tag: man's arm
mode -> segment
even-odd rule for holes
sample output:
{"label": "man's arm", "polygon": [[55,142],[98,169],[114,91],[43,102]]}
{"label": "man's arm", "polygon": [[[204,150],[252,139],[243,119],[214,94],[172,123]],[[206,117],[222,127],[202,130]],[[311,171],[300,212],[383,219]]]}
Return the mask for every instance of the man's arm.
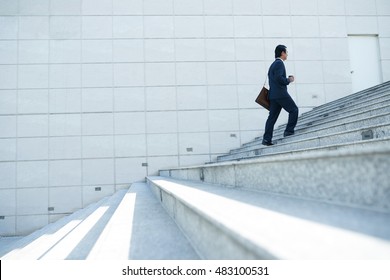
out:
{"label": "man's arm", "polygon": [[280,62],[275,65],[275,77],[277,82],[282,85],[289,85],[290,81],[290,79],[286,78],[286,73],[285,68],[283,62]]}

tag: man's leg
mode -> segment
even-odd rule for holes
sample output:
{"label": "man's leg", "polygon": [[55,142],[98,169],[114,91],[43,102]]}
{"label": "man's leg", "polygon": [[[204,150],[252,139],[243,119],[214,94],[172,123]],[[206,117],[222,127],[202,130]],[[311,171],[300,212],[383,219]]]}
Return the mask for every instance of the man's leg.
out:
{"label": "man's leg", "polygon": [[286,110],[289,114],[288,122],[285,131],[285,136],[294,134],[294,130],[297,123],[299,110],[294,101],[291,97],[286,97],[288,98],[278,99],[278,103],[282,106],[284,110]]}
{"label": "man's leg", "polygon": [[265,132],[263,136],[263,141],[265,141],[271,143],[273,135],[274,126],[278,118],[282,108],[275,100],[270,100],[270,109],[268,118],[266,122],[265,128]]}

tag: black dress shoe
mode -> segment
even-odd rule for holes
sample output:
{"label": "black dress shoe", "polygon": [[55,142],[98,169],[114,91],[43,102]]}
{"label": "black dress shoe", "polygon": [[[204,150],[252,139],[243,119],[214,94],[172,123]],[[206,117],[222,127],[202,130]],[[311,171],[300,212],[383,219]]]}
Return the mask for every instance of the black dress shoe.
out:
{"label": "black dress shoe", "polygon": [[269,141],[263,140],[262,143],[262,145],[269,146],[275,145],[273,143]]}
{"label": "black dress shoe", "polygon": [[295,134],[293,133],[295,132],[284,132],[284,137],[290,136]]}

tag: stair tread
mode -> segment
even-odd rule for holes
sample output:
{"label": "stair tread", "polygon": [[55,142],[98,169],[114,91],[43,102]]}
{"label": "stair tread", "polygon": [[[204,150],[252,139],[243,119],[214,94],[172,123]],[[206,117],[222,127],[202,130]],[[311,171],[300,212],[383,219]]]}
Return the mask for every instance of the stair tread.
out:
{"label": "stair tread", "polygon": [[[339,116],[335,116],[313,120],[309,122],[301,122],[298,117],[298,124],[295,131],[302,131],[314,129],[318,128],[325,128],[345,123],[352,123],[361,121],[365,119],[373,119],[390,115],[390,110],[387,106],[386,108],[378,108],[374,110],[363,111],[352,114],[345,115]],[[275,136],[282,135],[285,129],[285,125],[282,125],[275,130]],[[309,123],[313,123],[310,126]]]}
{"label": "stair tread", "polygon": [[[342,113],[334,114],[331,113],[326,117],[321,116],[321,117],[306,118],[298,117],[298,122],[295,130],[303,130],[310,129],[317,126],[325,126],[328,124],[333,124],[339,122],[339,123],[346,122],[352,122],[356,120],[362,119],[363,117],[370,118],[378,116],[383,115],[389,114],[389,106],[390,102],[389,101],[379,106],[374,106],[376,108],[366,107],[362,110],[354,110],[346,112],[344,110]],[[275,129],[275,134],[283,134],[286,126],[286,122]]]}
{"label": "stair tread", "polygon": [[[331,133],[324,134],[320,134],[315,136],[311,136],[315,133],[316,133],[335,127],[347,127],[348,123],[333,126],[329,126],[329,127],[316,130],[315,129],[305,132],[298,132],[292,136],[287,137],[289,138],[285,138],[277,139],[276,141],[293,139],[297,137],[297,136],[310,135],[306,138],[296,140],[293,142],[298,142],[319,138],[325,138],[336,135],[340,135],[345,134],[351,132],[359,131],[363,131],[381,127],[390,126],[390,122],[385,122],[387,123],[383,123],[372,125],[368,125],[362,126],[355,128],[346,129],[342,131],[338,131]],[[261,142],[260,140],[256,140],[256,141],[249,142],[248,144],[232,151],[248,148],[258,145],[259,146],[261,146]],[[287,143],[292,143],[293,141],[291,141]]]}
{"label": "stair tread", "polygon": [[387,94],[390,90],[390,81],[383,83],[378,85],[349,95],[323,104],[316,107],[312,110],[303,114],[306,115],[312,114],[314,113],[326,111],[330,109],[338,108],[342,108],[347,104],[355,104],[363,100],[372,99],[376,99],[379,91],[379,93]]}
{"label": "stair tread", "polygon": [[153,195],[145,183],[133,183],[128,191],[125,195],[121,204],[118,208],[101,234],[94,247],[86,259],[192,259],[198,259],[199,257],[193,249],[187,240],[174,222],[163,209],[160,203]]}
{"label": "stair tread", "polygon": [[[218,155],[216,159],[218,161],[235,160],[234,155],[237,154],[238,158],[243,158],[239,155],[246,152],[251,152],[269,148],[265,151],[269,152],[273,149],[276,149],[278,153],[283,144],[290,145],[290,143],[295,145],[300,143],[303,145],[315,139],[324,139],[321,144],[327,145],[326,140],[333,136],[332,144],[337,144],[336,137],[340,136],[342,138],[348,135],[348,139],[341,139],[340,142],[345,142],[357,141],[361,139],[350,139],[351,136],[346,133],[359,132],[364,130],[375,129],[390,125],[389,120],[390,114],[387,109],[389,107],[382,104],[378,108],[372,109],[366,109],[357,113],[354,111],[350,112],[346,115],[338,113],[336,116],[331,116],[328,118],[321,118],[313,119],[313,125],[309,126],[299,126],[299,122],[296,131],[296,135],[288,138],[283,138],[282,135],[284,129],[283,125],[279,126],[274,133],[275,142],[277,142],[278,146],[264,147],[261,145],[262,137],[257,137],[253,140],[244,144],[238,148],[232,149],[229,153]],[[380,137],[386,137],[381,131],[380,133]],[[388,127],[385,127],[384,132],[389,131]],[[356,134],[355,138],[361,136]]]}
{"label": "stair tread", "polygon": [[[250,150],[246,152],[244,151],[228,154],[220,156],[221,158],[218,162],[210,163],[208,165],[221,163],[225,163],[234,162],[238,160],[243,161],[252,160],[260,158],[264,158],[267,160],[274,158],[289,156],[293,155],[297,156],[302,155],[304,156],[305,154],[309,156],[313,155],[322,156],[324,153],[329,154],[329,152],[334,153],[340,153],[340,155],[346,152],[350,153],[363,152],[365,151],[370,153],[375,152],[387,151],[387,148],[390,144],[390,137],[384,137],[382,138],[377,138],[369,140],[349,142],[336,144],[326,145],[315,147],[305,148],[290,150],[274,151],[276,152],[247,156],[239,157],[235,158],[234,156],[238,156],[241,154],[259,150],[267,149],[267,147],[254,147]],[[288,143],[284,143],[282,144],[288,145]]]}
{"label": "stair tread", "polygon": [[[320,148],[324,146],[335,145],[339,144],[348,143],[364,142],[369,140],[362,140],[361,132],[368,130],[379,129],[384,128],[390,128],[390,124],[383,124],[375,126],[370,126],[338,132],[330,133],[326,135],[311,136],[306,138],[301,138],[289,141],[276,141],[276,144],[272,146],[265,146],[260,143],[257,143],[237,151],[233,151],[227,155],[233,155],[237,153],[254,150],[263,150],[267,151],[272,150],[276,150],[281,151],[282,147],[287,151],[292,152],[299,149],[312,148],[314,147],[305,145],[305,143],[315,141],[316,143],[315,147]],[[339,142],[339,138],[350,135],[354,139],[341,139]],[[390,134],[386,135],[383,135],[379,138],[374,138],[377,139],[384,138],[390,136]],[[292,148],[293,144],[297,147]],[[294,139],[293,135],[290,139]],[[331,139],[337,139],[332,141]],[[331,141],[331,143],[328,142]]]}
{"label": "stair tread", "polygon": [[[386,107],[377,108],[373,110],[362,111],[351,113],[353,114],[344,115],[330,116],[326,118],[320,118],[314,119],[310,121],[302,121],[300,117],[298,119],[298,123],[296,127],[296,131],[303,131],[315,129],[318,127],[322,128],[323,127],[325,128],[346,123],[351,123],[358,122],[365,119],[374,119],[379,117],[388,116],[390,112],[387,105]],[[286,124],[283,124],[276,128],[274,132],[274,137],[282,136],[285,129]],[[251,141],[257,141],[263,138],[260,136]],[[308,123],[313,123],[309,127]]]}
{"label": "stair tread", "polygon": [[153,182],[191,208],[227,231],[244,245],[255,250],[269,258],[294,259],[338,258],[342,259],[361,258],[390,258],[390,214],[331,204],[323,202],[282,195],[238,189],[227,188],[210,184],[159,177],[147,177]]}
{"label": "stair tread", "polygon": [[[368,97],[364,100],[359,100],[359,102],[351,103],[347,106],[342,107],[342,105],[346,105],[348,104],[337,104],[336,106],[327,108],[320,111],[315,108],[311,110],[300,115],[300,119],[304,122],[306,122],[309,120],[313,120],[320,119],[327,115],[327,117],[338,116],[346,114],[352,114],[357,111],[367,111],[371,110],[375,108],[380,108],[385,106],[389,102],[390,96],[390,90],[384,93],[386,94],[380,96],[376,96],[373,98]],[[365,101],[364,103],[361,101]]]}
{"label": "stair tread", "polygon": [[240,164],[248,164],[260,162],[270,162],[290,160],[296,160],[313,158],[349,156],[364,155],[390,153],[390,137],[384,137],[384,138],[353,142],[339,144],[335,144],[318,147],[299,149],[295,150],[281,151],[260,156],[254,156],[222,161],[205,163],[205,164],[187,166],[183,167],[164,169],[160,169],[161,173],[177,170],[185,170],[223,166],[228,166]]}
{"label": "stair tread", "polygon": [[[214,163],[230,160],[236,160],[232,157],[241,155],[253,151],[257,151],[256,157],[271,156],[275,154],[292,153],[308,151],[335,150],[345,147],[350,147],[354,146],[360,149],[367,147],[367,149],[371,149],[369,146],[371,143],[378,147],[380,143],[388,144],[389,139],[390,135],[388,136],[384,135],[383,137],[366,140],[358,140],[335,143],[330,144],[325,142],[313,147],[308,147],[306,146],[291,148],[292,145],[297,145],[308,141],[326,139],[326,136],[319,136],[302,139],[294,140],[290,142],[282,142],[280,143],[276,142],[276,145],[266,147],[260,144],[254,145],[237,150],[231,152],[227,154],[218,156],[218,161]],[[353,131],[357,132],[365,129],[358,129],[346,132],[338,134],[338,133],[331,134],[329,135],[334,137],[342,135],[346,133],[352,133]],[[245,159],[245,157],[239,157],[240,160]],[[287,149],[283,149],[284,146]],[[250,157],[254,157],[254,155]]]}

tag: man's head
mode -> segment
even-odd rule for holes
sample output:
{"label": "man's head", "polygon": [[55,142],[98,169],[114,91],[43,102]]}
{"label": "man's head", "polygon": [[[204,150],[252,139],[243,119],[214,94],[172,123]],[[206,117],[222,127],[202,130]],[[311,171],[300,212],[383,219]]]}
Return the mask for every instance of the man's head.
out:
{"label": "man's head", "polygon": [[286,60],[287,58],[288,53],[287,51],[287,47],[283,45],[278,45],[275,49],[275,58],[281,58],[282,60]]}

